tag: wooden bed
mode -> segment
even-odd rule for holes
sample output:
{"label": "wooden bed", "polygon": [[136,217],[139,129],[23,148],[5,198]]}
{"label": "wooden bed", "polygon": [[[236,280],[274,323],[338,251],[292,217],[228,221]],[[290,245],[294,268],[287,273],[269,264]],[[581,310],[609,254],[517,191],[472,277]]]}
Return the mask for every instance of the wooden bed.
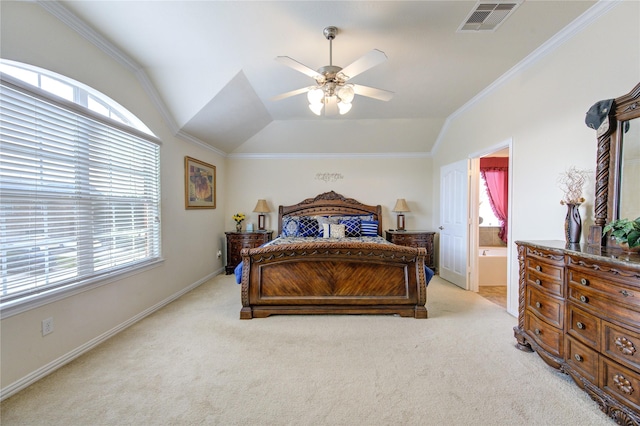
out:
{"label": "wooden bed", "polygon": [[[425,249],[367,242],[335,240],[270,246],[242,250],[242,267],[241,290],[242,308],[240,314],[241,319],[260,318],[275,314],[395,314],[406,317],[427,318],[426,302]],[[283,216],[331,216],[372,214],[378,222],[378,235],[382,235],[381,206],[369,206],[331,191],[303,201],[295,205],[279,207],[278,236],[282,233]]]}

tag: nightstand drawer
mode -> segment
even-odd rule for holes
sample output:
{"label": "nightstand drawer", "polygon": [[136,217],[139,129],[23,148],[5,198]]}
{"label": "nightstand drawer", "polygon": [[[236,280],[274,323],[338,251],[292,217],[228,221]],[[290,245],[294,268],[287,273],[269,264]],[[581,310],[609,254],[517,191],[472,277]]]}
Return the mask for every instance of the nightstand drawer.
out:
{"label": "nightstand drawer", "polygon": [[241,262],[241,250],[245,248],[253,248],[258,247],[272,240],[273,231],[259,231],[257,232],[226,232],[226,243],[227,247],[226,251],[227,255],[227,264],[225,268],[226,275],[232,273],[237,265]]}

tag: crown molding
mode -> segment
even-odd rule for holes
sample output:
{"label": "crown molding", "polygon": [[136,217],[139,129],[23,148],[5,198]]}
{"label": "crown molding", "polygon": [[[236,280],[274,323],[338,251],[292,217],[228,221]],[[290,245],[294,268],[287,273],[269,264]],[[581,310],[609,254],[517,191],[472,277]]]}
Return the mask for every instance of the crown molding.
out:
{"label": "crown molding", "polygon": [[449,127],[450,123],[514,77],[519,73],[530,67],[554,51],[571,38],[589,26],[624,0],[600,0],[594,5],[539,47],[517,64],[484,89],[449,116],[447,118],[431,151],[435,156]]}
{"label": "crown molding", "polygon": [[392,158],[429,158],[433,156],[430,152],[394,152],[390,153],[305,153],[248,153],[228,154],[227,157],[231,159],[252,159],[256,160],[267,159],[342,159],[347,158],[364,159],[381,158],[385,159]]}

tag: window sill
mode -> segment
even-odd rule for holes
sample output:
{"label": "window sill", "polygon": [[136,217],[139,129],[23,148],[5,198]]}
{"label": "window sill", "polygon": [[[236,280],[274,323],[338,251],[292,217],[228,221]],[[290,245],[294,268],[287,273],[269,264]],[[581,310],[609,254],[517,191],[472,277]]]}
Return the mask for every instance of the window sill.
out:
{"label": "window sill", "polygon": [[51,290],[47,292],[0,304],[0,319],[5,319],[56,301],[61,300],[92,289],[121,280],[126,278],[155,268],[164,263],[163,257],[140,266],[125,270],[81,284],[76,284],[61,288]]}

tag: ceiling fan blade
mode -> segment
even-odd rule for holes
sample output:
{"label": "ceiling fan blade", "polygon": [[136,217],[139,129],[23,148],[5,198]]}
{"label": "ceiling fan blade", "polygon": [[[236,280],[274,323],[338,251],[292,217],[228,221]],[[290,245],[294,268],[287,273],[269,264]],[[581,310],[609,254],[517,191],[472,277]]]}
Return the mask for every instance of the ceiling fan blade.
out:
{"label": "ceiling fan blade", "polygon": [[322,75],[316,71],[297,61],[287,56],[280,56],[276,57],[277,61],[298,71],[308,76],[313,78],[322,77]]}
{"label": "ceiling fan blade", "polygon": [[348,79],[352,78],[361,73],[387,60],[386,54],[380,50],[374,49],[343,69],[341,72]]}
{"label": "ceiling fan blade", "polygon": [[367,86],[357,85],[359,84],[353,84],[353,87],[355,94],[372,98],[384,101],[389,101],[395,94],[392,92]]}
{"label": "ceiling fan blade", "polygon": [[307,87],[291,91],[280,94],[269,99],[272,101],[276,101],[280,100],[300,94],[305,93],[314,88],[314,86],[311,86]]}

